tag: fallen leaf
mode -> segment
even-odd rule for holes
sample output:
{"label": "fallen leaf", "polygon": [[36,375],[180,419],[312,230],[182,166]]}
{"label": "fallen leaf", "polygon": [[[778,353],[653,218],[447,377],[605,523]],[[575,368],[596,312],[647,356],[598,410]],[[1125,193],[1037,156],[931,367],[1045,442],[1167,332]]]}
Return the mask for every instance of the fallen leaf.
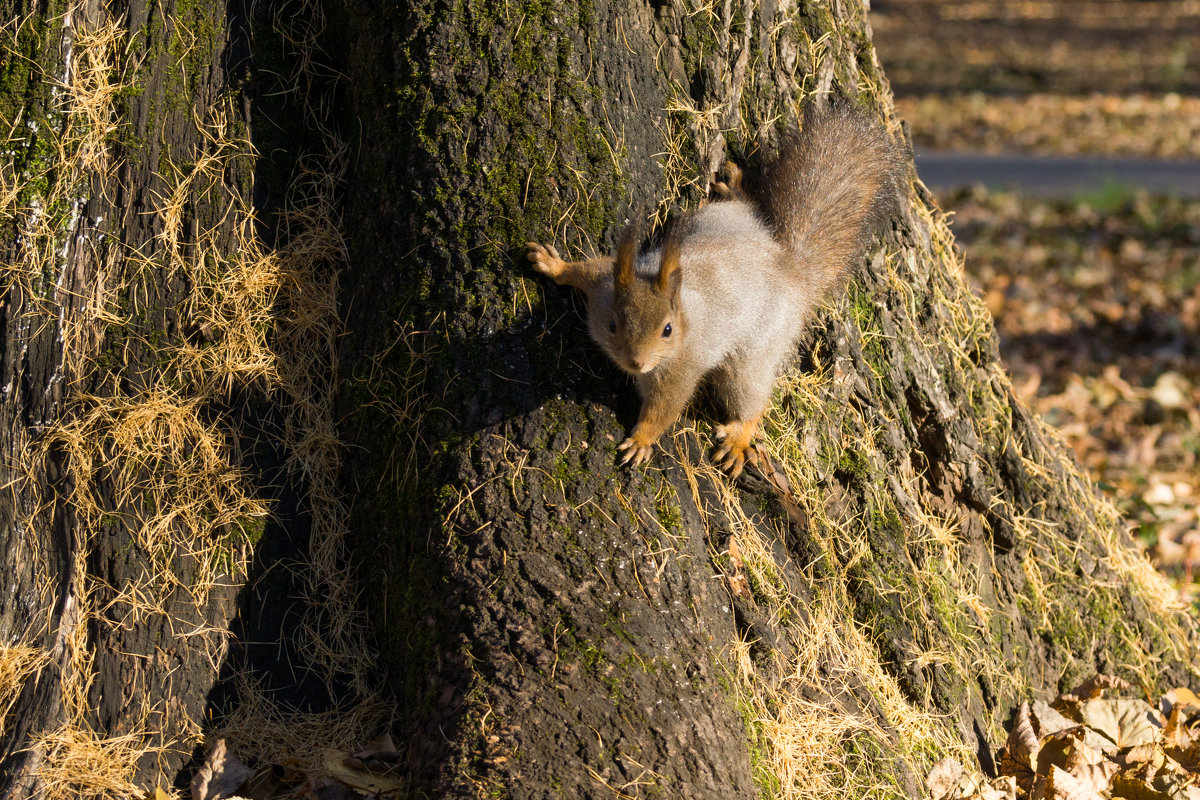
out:
{"label": "fallen leaf", "polygon": [[1089,700],[1080,704],[1079,711],[1082,722],[1103,735],[1121,748],[1132,747],[1156,742],[1161,728],[1157,722],[1157,712],[1145,702],[1137,699],[1114,698]]}
{"label": "fallen leaf", "polygon": [[1111,793],[1114,800],[1118,798],[1125,800],[1172,800],[1169,794],[1156,789],[1143,780],[1123,774],[1118,774],[1113,781]]}
{"label": "fallen leaf", "polygon": [[1188,406],[1191,387],[1186,378],[1176,372],[1168,371],[1159,376],[1151,392],[1151,396],[1166,409],[1176,409]]}
{"label": "fallen leaf", "polygon": [[1126,681],[1118,677],[1102,674],[1096,674],[1068,693],[1084,700],[1093,699],[1101,696],[1104,691],[1110,689],[1115,689],[1119,691],[1129,690],[1133,687]]}
{"label": "fallen leaf", "polygon": [[1147,503],[1157,506],[1168,506],[1174,504],[1176,500],[1174,489],[1166,483],[1156,481],[1151,483],[1150,487],[1143,493],[1143,500]]}
{"label": "fallen leaf", "polygon": [[1182,750],[1176,750],[1172,752],[1172,757],[1179,762],[1184,769],[1188,771],[1200,773],[1200,740],[1194,740],[1188,747]]}
{"label": "fallen leaf", "polygon": [[927,784],[932,796],[933,800],[941,800],[958,795],[959,782],[963,775],[964,769],[961,763],[952,757],[946,757],[935,764],[930,770],[926,778]]}
{"label": "fallen leaf", "polygon": [[1089,743],[1087,734],[1091,732],[1087,728],[1081,727],[1073,731],[1071,737],[1072,746],[1067,759],[1065,769],[1073,774],[1076,767],[1098,765],[1109,761],[1105,753],[1099,748]]}
{"label": "fallen leaf", "polygon": [[1174,800],[1193,800],[1200,792],[1195,785],[1195,777],[1178,774],[1161,774],[1153,781],[1153,786],[1156,790],[1164,792]]}
{"label": "fallen leaf", "polygon": [[389,769],[377,772],[352,763],[353,755],[347,751],[334,748],[325,748],[322,757],[323,767],[339,781],[352,788],[365,793],[379,794],[404,788],[407,784],[399,774],[399,770]]}
{"label": "fallen leaf", "polygon": [[389,734],[385,734],[371,742],[363,749],[346,758],[346,763],[350,766],[367,770],[375,773],[384,772],[399,768],[401,756]]}
{"label": "fallen leaf", "polygon": [[1037,730],[1041,737],[1050,736],[1070,728],[1075,727],[1079,724],[1079,720],[1071,720],[1043,701],[1035,701],[1031,707],[1031,715]]}
{"label": "fallen leaf", "polygon": [[1156,769],[1162,765],[1164,757],[1161,750],[1156,743],[1149,743],[1124,749],[1117,757],[1117,761],[1124,767],[1132,767],[1150,763]]}
{"label": "fallen leaf", "polygon": [[1113,778],[1119,771],[1118,765],[1110,760],[1095,764],[1073,766],[1066,771],[1082,785],[1095,792],[1107,792],[1111,787]]}
{"label": "fallen leaf", "polygon": [[227,751],[225,740],[221,739],[216,742],[203,764],[192,778],[190,787],[193,800],[225,800],[232,797],[237,790],[256,772]]}
{"label": "fallen leaf", "polygon": [[1018,789],[1016,780],[1011,776],[1005,776],[994,779],[979,789],[977,793],[971,796],[968,800],[1016,800]]}
{"label": "fallen leaf", "polygon": [[1036,772],[1037,756],[1040,746],[1039,739],[1034,728],[1029,703],[1024,701],[1017,711],[1000,759],[1000,771],[1004,774],[1014,776],[1020,786],[1028,791]]}
{"label": "fallen leaf", "polygon": [[1179,687],[1168,691],[1163,697],[1170,703],[1171,708],[1182,707],[1188,713],[1194,713],[1200,710],[1200,698],[1188,688],[1183,687]]}
{"label": "fallen leaf", "polygon": [[1104,800],[1099,793],[1067,772],[1053,765],[1046,776],[1042,796],[1046,800]]}

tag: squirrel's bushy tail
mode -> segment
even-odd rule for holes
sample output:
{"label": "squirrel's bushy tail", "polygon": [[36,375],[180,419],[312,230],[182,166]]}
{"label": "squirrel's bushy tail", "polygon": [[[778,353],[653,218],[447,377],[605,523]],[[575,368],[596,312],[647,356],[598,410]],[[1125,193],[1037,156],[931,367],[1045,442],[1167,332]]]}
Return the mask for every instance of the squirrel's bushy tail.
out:
{"label": "squirrel's bushy tail", "polygon": [[828,109],[808,108],[800,133],[789,136],[781,145],[778,158],[763,169],[759,203],[775,230],[777,238],[795,257],[796,267],[818,297],[837,284],[860,257],[874,235],[897,213],[908,162],[904,152],[893,142],[878,119],[862,110],[843,103]]}

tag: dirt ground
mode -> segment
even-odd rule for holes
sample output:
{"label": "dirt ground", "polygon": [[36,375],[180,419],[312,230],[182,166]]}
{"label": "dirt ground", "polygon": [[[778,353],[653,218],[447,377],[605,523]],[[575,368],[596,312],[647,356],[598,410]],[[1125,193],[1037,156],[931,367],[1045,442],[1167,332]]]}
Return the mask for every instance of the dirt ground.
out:
{"label": "dirt ground", "polygon": [[[969,276],[994,315],[1004,356],[1022,396],[1064,435],[1101,488],[1129,519],[1131,528],[1184,593],[1194,597],[1193,561],[1200,565],[1200,465],[1200,207],[1175,199],[1113,191],[1050,202],[975,188],[941,197],[942,206],[955,213],[954,228]],[[1137,0],[1011,2],[926,0],[875,0],[870,13],[881,60],[894,89],[898,113],[910,123],[917,149],[1200,158],[1200,2]]]}

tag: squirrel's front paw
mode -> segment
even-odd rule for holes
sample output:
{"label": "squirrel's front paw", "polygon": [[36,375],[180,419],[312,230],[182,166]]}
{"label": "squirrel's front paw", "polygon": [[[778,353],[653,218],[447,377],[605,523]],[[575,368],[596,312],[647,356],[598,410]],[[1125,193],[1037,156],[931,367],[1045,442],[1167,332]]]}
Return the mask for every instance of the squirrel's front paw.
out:
{"label": "squirrel's front paw", "polygon": [[532,264],[535,270],[550,277],[555,278],[562,274],[566,264],[552,245],[543,245],[533,242],[527,242],[526,245],[529,249],[527,257]]}
{"label": "squirrel's front paw", "polygon": [[625,452],[618,463],[622,466],[638,466],[648,461],[651,457],[653,449],[654,439],[647,440],[639,435],[635,429],[634,434],[618,445],[618,449]]}

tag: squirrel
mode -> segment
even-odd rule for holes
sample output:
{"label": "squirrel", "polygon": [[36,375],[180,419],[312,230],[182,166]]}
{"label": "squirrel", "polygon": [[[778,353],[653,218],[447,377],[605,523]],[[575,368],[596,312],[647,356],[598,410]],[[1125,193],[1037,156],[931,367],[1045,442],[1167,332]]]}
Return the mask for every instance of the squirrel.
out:
{"label": "squirrel", "polygon": [[586,293],[589,334],[618,366],[635,379],[643,403],[633,433],[619,445],[622,465],[638,466],[650,458],[655,441],[679,417],[704,380],[711,383],[730,420],[715,430],[719,445],[713,460],[733,478],[741,473],[759,423],[769,404],[776,378],[802,338],[815,309],[845,278],[874,236],[898,210],[907,160],[876,117],[847,104],[807,109],[800,131],[786,136],[775,159],[762,169],[760,179],[744,183],[741,170],[730,162],[725,165],[726,181],[713,184],[719,202],[705,203],[673,224],[660,248],[639,256],[637,227],[627,228],[615,256],[566,263],[553,246],[527,242],[528,258],[537,272]]}

